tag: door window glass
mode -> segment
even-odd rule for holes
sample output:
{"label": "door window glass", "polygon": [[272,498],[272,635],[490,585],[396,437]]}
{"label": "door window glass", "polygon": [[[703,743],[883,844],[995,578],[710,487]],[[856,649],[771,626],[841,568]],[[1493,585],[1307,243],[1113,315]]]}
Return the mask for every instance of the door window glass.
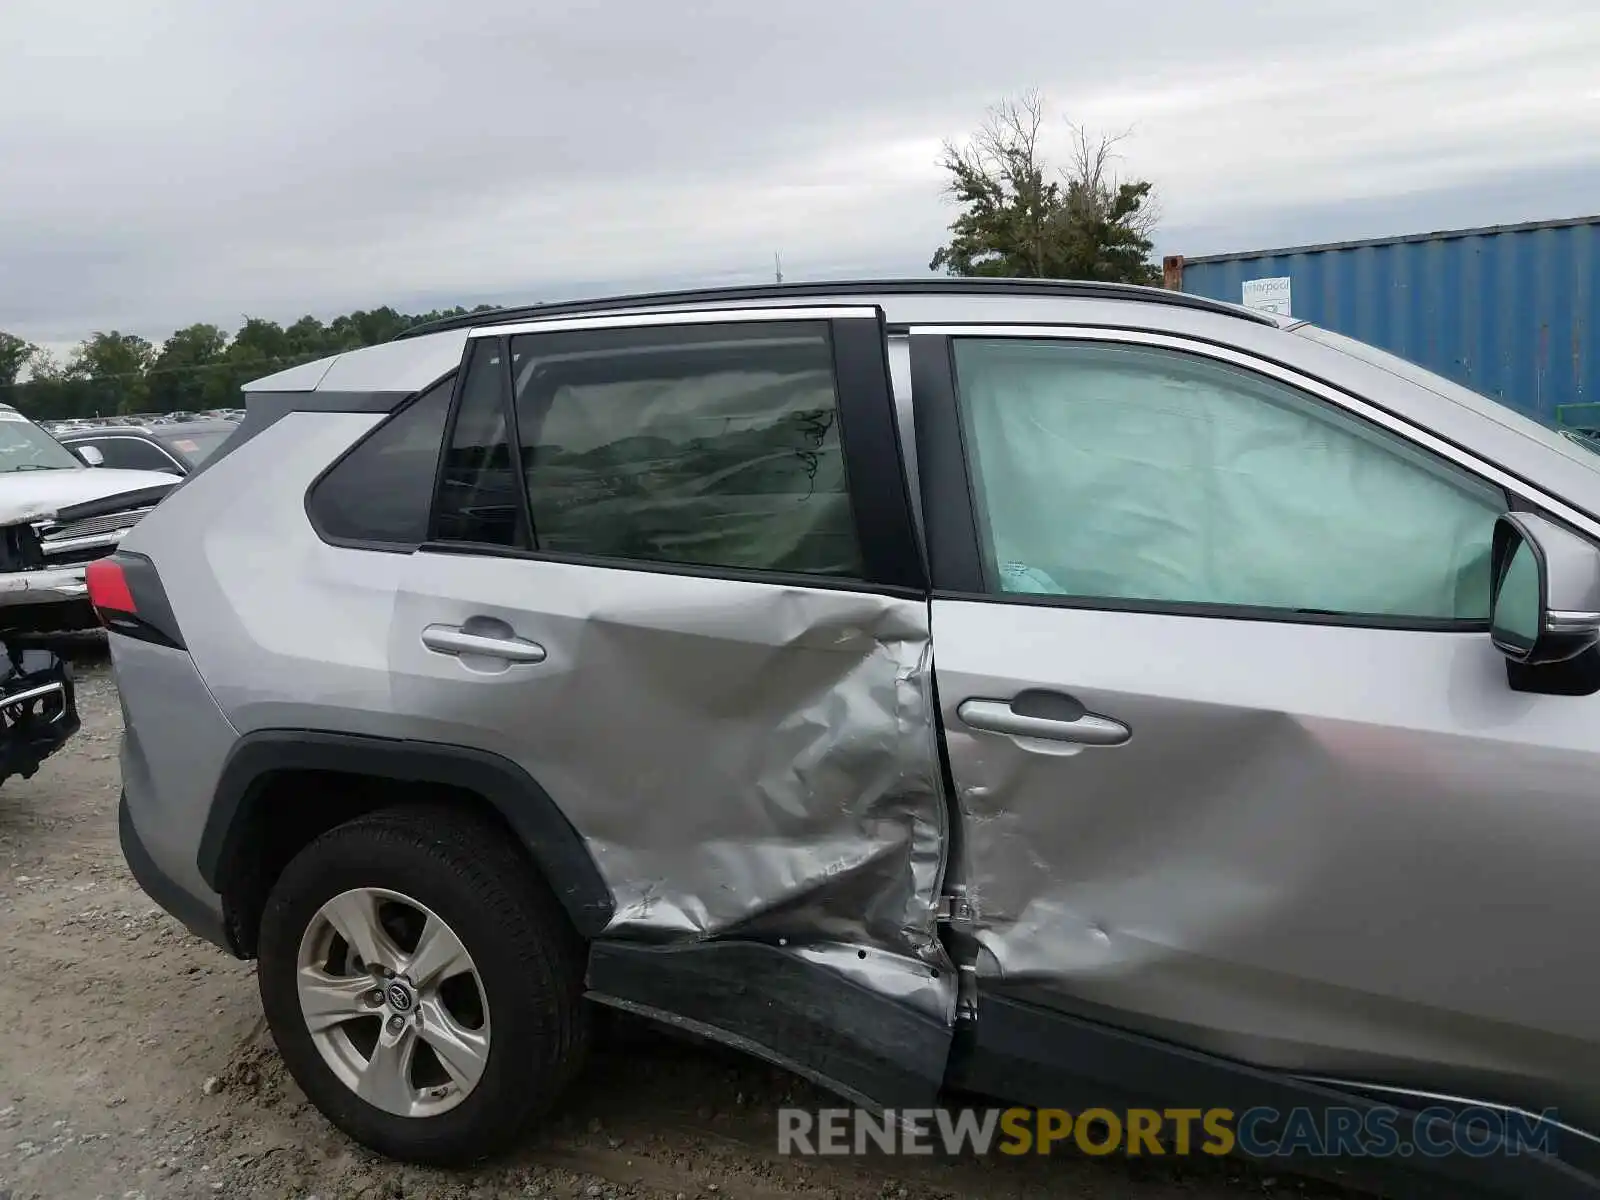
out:
{"label": "door window glass", "polygon": [[1351,615],[1487,621],[1490,596],[1490,547],[1495,518],[1506,508],[1504,494],[1411,445],[1282,384],[1214,361],[1163,349],[1059,340],[960,339],[954,351],[980,519],[986,533],[996,590],[1168,603],[1259,607]]}
{"label": "door window glass", "polygon": [[824,323],[764,322],[537,334],[512,340],[517,419],[537,545],[548,552],[640,561],[845,577],[860,576],[862,568],[845,476],[830,341]]}
{"label": "door window glass", "polygon": [[152,442],[140,438],[119,436],[78,443],[93,445],[101,451],[104,459],[103,466],[111,468],[156,471],[175,473],[176,465],[173,458]]}

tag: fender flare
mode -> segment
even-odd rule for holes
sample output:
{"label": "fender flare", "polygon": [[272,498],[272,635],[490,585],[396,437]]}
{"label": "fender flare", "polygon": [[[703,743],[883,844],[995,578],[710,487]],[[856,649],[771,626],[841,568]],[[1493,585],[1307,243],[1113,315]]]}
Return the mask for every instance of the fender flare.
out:
{"label": "fender flare", "polygon": [[266,801],[264,784],[272,775],[286,771],[325,771],[410,783],[430,783],[466,789],[484,798],[509,824],[536,863],[581,935],[592,940],[607,927],[616,909],[613,898],[586,843],[542,786],[519,764],[490,752],[430,742],[308,730],[273,729],[250,732],[237,741],[225,762],[198,849],[197,865],[208,886],[221,894],[222,877]]}

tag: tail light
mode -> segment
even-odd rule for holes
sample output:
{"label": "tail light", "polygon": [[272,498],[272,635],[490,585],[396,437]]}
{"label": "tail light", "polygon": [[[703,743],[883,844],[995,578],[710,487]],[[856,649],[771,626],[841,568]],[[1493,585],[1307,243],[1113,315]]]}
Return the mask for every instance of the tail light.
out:
{"label": "tail light", "polygon": [[143,556],[120,550],[108,556],[92,561],[84,570],[90,603],[106,629],[125,636],[178,649],[185,649],[176,619],[154,563]]}
{"label": "tail light", "polygon": [[113,556],[92,561],[86,566],[85,577],[90,601],[104,622],[111,614],[137,616],[137,606],[132,594],[124,566]]}

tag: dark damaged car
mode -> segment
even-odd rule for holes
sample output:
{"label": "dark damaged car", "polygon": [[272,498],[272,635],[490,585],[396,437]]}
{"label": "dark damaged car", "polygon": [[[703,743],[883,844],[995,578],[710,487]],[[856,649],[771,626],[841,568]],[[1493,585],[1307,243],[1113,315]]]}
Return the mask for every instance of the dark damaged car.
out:
{"label": "dark damaged car", "polygon": [[98,628],[99,621],[88,598],[86,570],[90,563],[111,553],[125,534],[174,487],[172,476],[143,471],[103,470],[89,467],[16,409],[0,404],[0,780],[16,775],[27,778],[79,728],[69,664],[61,652],[60,635]]}

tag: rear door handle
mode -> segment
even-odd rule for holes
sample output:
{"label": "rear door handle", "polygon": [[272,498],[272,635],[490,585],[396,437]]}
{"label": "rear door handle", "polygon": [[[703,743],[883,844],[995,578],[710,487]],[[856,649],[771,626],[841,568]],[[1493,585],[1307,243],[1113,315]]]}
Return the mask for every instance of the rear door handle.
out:
{"label": "rear door handle", "polygon": [[[1095,746],[1115,746],[1128,742],[1132,731],[1122,722],[1084,710],[1077,702],[1056,693],[1033,693],[1047,696],[1058,701],[1057,707],[1069,709],[1060,716],[1045,716],[1017,710],[1017,704],[1023,697],[1010,701],[974,698],[965,701],[958,707],[958,715],[965,724],[974,729],[1005,735]],[[1074,715],[1070,711],[1074,706],[1079,711]]]}
{"label": "rear door handle", "polygon": [[470,632],[460,627],[434,624],[425,628],[421,635],[422,645],[435,652],[452,656],[471,655],[505,660],[509,662],[535,664],[543,662],[547,656],[544,648],[537,643],[514,636],[492,636]]}

